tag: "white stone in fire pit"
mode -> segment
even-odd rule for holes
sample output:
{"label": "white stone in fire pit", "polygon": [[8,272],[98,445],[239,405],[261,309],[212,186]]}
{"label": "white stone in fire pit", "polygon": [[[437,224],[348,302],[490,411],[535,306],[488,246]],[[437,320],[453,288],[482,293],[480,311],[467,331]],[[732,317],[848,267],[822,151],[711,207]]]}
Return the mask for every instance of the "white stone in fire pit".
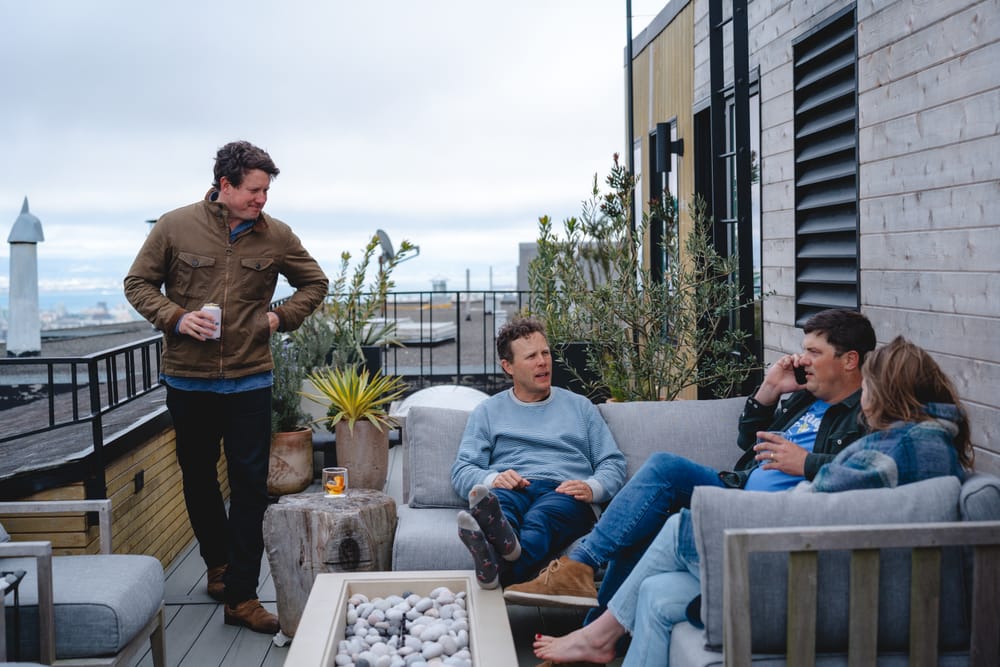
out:
{"label": "white stone in fire pit", "polygon": [[424,596],[443,585],[456,593],[464,590],[467,594],[467,608],[470,626],[470,647],[474,667],[510,667],[518,664],[505,605],[500,589],[483,590],[476,584],[474,571],[453,571],[415,571],[330,573],[318,575],[311,590],[285,663],[291,665],[333,666],[340,640],[344,638],[347,604],[352,595],[360,593],[370,598],[397,595],[409,592]]}

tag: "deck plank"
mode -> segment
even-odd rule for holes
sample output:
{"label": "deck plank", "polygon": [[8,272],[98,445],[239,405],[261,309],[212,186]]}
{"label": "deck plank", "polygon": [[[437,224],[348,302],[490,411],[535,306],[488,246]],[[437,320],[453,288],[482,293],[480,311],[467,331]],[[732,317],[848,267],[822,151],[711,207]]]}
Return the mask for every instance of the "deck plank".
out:
{"label": "deck plank", "polygon": [[[242,629],[223,624],[223,614],[222,605],[211,605],[212,612],[201,626],[200,631],[180,662],[180,667],[203,667],[207,665],[220,665]],[[170,639],[170,629],[168,625],[168,643]],[[187,605],[183,608],[187,610],[192,605]],[[201,619],[200,613],[195,619]]]}

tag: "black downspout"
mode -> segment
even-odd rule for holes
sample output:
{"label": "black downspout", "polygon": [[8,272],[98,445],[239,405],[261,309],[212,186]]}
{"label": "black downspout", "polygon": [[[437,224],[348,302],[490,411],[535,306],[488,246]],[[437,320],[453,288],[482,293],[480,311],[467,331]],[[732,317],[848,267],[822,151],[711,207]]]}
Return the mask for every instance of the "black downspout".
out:
{"label": "black downspout", "polygon": [[[631,12],[631,0],[626,0],[626,21],[627,33],[626,56],[626,85],[627,89],[626,96],[627,131],[626,160],[629,176],[634,178],[635,172],[633,143],[634,142],[633,85],[632,17]],[[631,229],[635,231],[636,223],[634,215],[635,209],[634,200],[636,195],[633,183],[631,195],[633,204],[628,213]]]}

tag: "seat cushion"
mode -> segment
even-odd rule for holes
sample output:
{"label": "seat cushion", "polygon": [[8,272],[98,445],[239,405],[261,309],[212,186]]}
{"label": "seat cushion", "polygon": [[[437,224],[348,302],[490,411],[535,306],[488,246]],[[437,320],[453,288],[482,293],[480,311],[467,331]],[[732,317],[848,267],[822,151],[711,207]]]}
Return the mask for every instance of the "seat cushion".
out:
{"label": "seat cushion", "polygon": [[461,570],[472,569],[474,565],[471,555],[459,538],[456,518],[458,509],[444,508],[432,508],[416,509],[405,505],[397,508],[398,521],[393,546],[392,570],[441,570],[456,569]]}
{"label": "seat cushion", "polygon": [[[114,655],[127,645],[160,609],[164,598],[164,572],[157,558],[141,555],[94,555],[90,556],[61,556],[52,558],[56,646],[56,658],[61,659]],[[20,645],[22,659],[33,660],[39,657],[37,586],[34,559],[18,558],[0,561],[3,569],[25,569],[28,573],[20,587],[21,622]],[[12,609],[7,608],[8,647],[13,646]]]}
{"label": "seat cushion", "polygon": [[468,501],[459,497],[450,484],[450,471],[455,461],[469,415],[467,411],[424,406],[412,406],[408,412],[405,424],[406,455],[404,463],[404,473],[409,486],[408,504],[414,508],[445,508],[468,509]]}
{"label": "seat cushion", "polygon": [[993,521],[1000,520],[1000,478],[989,474],[981,473],[970,476],[962,486],[959,501],[960,512],[963,520],[968,521]]}
{"label": "seat cushion", "polygon": [[[692,502],[695,537],[701,560],[702,618],[705,624],[707,644],[715,649],[722,644],[723,534],[725,529],[748,528],[949,522],[958,520],[959,481],[954,477],[941,477],[890,489],[861,490],[836,493],[808,493],[793,491],[772,493],[729,490],[710,487],[697,487]],[[753,652],[784,652],[787,609],[787,554],[752,554],[750,564],[752,618],[772,619],[766,623],[751,623]],[[909,550],[882,551],[879,599],[879,647],[884,650],[901,650],[907,648],[909,608]],[[827,552],[820,555],[818,627],[824,628],[818,639],[819,651],[840,651],[846,647],[848,611],[849,553]],[[946,649],[967,646],[969,623],[963,585],[961,549],[946,549],[943,558],[941,617],[950,621],[942,624],[941,646]]]}

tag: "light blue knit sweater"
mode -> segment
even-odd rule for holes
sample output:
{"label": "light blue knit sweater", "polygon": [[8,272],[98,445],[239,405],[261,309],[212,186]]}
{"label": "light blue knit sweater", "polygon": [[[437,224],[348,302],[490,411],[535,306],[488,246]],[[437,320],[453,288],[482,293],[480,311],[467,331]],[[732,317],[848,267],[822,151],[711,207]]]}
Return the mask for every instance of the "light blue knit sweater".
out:
{"label": "light blue knit sweater", "polygon": [[451,474],[452,484],[457,493],[464,498],[476,483],[491,486],[493,479],[501,472],[511,468],[529,480],[584,480],[593,490],[595,504],[609,499],[624,485],[626,468],[624,456],[618,448],[603,418],[587,398],[553,386],[550,396],[544,401],[529,403],[519,401],[510,389],[493,396],[477,405],[470,415]]}

